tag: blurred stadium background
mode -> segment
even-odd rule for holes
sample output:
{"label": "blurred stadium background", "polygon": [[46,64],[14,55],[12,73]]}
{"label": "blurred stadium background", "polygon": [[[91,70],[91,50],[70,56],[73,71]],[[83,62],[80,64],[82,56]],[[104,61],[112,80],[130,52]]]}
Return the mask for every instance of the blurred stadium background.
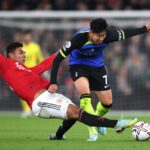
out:
{"label": "blurred stadium background", "polygon": [[[83,27],[87,27],[92,19],[99,17],[103,17],[107,20],[110,27],[120,28],[129,27],[140,27],[150,21],[150,1],[148,0],[106,0],[44,0],[38,1],[40,0],[0,0],[0,53],[4,54],[6,45],[14,41],[22,41],[22,35],[24,31],[28,30],[32,33],[33,41],[37,42],[41,47],[42,53],[46,57],[61,48],[64,43],[71,38],[76,31]],[[141,36],[137,36],[123,41],[111,44],[105,52],[105,61],[111,80],[114,104],[112,110],[115,111],[117,110],[122,111],[126,110],[130,111],[134,110],[139,111],[139,110],[146,111],[150,109],[150,68],[149,70],[150,62],[150,34],[146,34]],[[69,75],[68,70],[67,59],[61,65],[59,72],[59,91],[73,100],[78,105],[79,94],[76,91]],[[17,111],[21,110],[20,102],[18,101],[18,97],[12,92],[4,81],[0,78],[0,111]],[[92,97],[95,99],[93,105],[95,105],[97,101],[95,96]]]}

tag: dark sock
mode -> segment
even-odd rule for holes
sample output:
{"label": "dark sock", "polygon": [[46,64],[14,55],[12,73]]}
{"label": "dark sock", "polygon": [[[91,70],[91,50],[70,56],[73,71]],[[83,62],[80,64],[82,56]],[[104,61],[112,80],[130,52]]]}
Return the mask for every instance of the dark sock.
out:
{"label": "dark sock", "polygon": [[57,130],[56,132],[56,136],[59,138],[62,138],[63,135],[75,124],[76,120],[72,120],[70,119],[68,120],[64,120]]}
{"label": "dark sock", "polygon": [[118,121],[119,120],[110,120],[103,117],[101,117],[94,115],[89,114],[83,110],[80,112],[79,119],[79,121],[90,126],[104,127],[108,127],[113,128],[115,127]]}

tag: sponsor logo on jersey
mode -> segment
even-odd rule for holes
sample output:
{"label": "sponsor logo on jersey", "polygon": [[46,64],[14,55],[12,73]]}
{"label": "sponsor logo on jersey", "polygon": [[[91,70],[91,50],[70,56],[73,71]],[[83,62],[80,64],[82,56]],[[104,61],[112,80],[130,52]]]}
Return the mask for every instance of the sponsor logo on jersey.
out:
{"label": "sponsor logo on jersey", "polygon": [[70,48],[71,47],[71,43],[72,42],[68,41],[65,46],[66,48]]}
{"label": "sponsor logo on jersey", "polygon": [[75,72],[75,77],[79,76],[78,75],[78,72]]}
{"label": "sponsor logo on jersey", "polygon": [[23,66],[17,62],[15,63],[17,68],[20,70],[24,70],[29,72],[33,72],[29,69],[27,69]]}

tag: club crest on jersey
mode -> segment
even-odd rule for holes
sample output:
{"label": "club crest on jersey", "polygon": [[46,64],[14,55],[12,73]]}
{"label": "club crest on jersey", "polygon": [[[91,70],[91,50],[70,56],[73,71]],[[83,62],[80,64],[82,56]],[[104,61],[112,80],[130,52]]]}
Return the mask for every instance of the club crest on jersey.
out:
{"label": "club crest on jersey", "polygon": [[15,63],[17,68],[20,70],[25,70],[29,72],[31,72],[31,70],[29,70],[24,67],[17,62]]}
{"label": "club crest on jersey", "polygon": [[71,43],[72,42],[68,41],[65,46],[66,48],[70,48],[71,47]]}

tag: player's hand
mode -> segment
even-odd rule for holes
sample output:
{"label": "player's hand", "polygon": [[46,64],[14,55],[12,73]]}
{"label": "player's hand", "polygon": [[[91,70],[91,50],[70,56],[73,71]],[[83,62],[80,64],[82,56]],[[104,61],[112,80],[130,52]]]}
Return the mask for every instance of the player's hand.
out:
{"label": "player's hand", "polygon": [[57,84],[51,84],[48,89],[48,90],[50,93],[54,93],[57,92],[58,88]]}
{"label": "player's hand", "polygon": [[146,26],[148,32],[150,32],[150,23],[147,23]]}

